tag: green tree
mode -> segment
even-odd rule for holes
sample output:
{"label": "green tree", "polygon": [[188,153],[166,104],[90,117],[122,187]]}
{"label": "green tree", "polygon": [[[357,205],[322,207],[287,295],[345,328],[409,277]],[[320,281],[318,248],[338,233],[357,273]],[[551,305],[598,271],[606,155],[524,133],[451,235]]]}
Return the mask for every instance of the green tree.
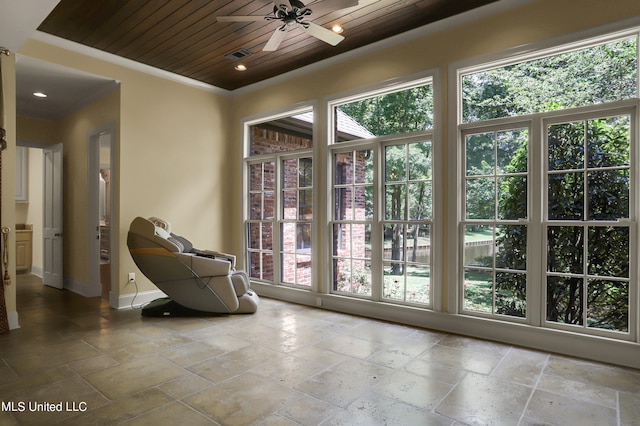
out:
{"label": "green tree", "polygon": [[598,104],[624,99],[630,99],[637,96],[637,42],[635,38],[628,38],[593,47],[467,75],[463,79],[463,122],[469,122]]}

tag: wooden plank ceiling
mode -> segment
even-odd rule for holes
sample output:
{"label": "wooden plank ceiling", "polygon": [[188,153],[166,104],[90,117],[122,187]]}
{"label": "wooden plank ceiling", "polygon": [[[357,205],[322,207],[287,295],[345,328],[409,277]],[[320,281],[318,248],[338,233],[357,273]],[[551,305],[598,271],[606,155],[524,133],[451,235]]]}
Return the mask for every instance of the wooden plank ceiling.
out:
{"label": "wooden plank ceiling", "polygon": [[[280,23],[264,21],[252,22],[216,22],[216,16],[242,15],[265,16],[272,12],[274,3],[268,0],[62,0],[37,29],[41,31],[132,60],[229,90],[237,89],[333,56],[490,3],[497,0],[363,0],[356,6],[336,11],[329,10],[322,0],[311,2],[306,6],[314,12],[307,20],[327,28],[339,23],[344,29],[345,39],[335,47],[323,42],[296,28],[289,32],[277,51],[265,53],[262,49]],[[239,49],[250,51],[250,55],[238,61],[225,56]],[[233,68],[241,62],[247,67],[247,71],[237,71]]]}

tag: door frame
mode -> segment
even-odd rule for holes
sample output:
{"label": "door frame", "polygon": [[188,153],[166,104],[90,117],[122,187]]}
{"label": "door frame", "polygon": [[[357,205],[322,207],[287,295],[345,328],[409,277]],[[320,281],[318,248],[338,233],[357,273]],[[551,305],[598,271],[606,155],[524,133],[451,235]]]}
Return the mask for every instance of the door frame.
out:
{"label": "door frame", "polygon": [[100,280],[100,244],[99,211],[99,177],[100,165],[100,142],[102,135],[110,134],[109,149],[110,147],[109,159],[112,179],[109,191],[109,197],[111,201],[109,215],[111,219],[109,231],[110,274],[109,293],[109,299],[113,296],[114,268],[114,228],[113,224],[114,212],[114,181],[113,183],[115,122],[110,122],[89,131],[87,138],[87,185],[88,197],[87,220],[88,226],[87,230],[89,255],[88,259],[90,288],[96,293],[90,296],[100,296],[102,292],[102,286]]}

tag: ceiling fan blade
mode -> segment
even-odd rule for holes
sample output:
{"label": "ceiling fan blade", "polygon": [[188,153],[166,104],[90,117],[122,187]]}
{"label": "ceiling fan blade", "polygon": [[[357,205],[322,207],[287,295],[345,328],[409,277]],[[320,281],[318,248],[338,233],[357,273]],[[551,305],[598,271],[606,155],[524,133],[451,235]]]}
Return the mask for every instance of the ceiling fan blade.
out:
{"label": "ceiling fan blade", "polygon": [[301,25],[300,26],[302,29],[311,35],[329,44],[334,46],[341,42],[344,38],[343,36],[335,33],[316,24],[309,22],[307,28]]}
{"label": "ceiling fan blade", "polygon": [[217,16],[215,19],[219,22],[246,22],[263,21],[265,17],[261,16]]}
{"label": "ceiling fan blade", "polygon": [[279,28],[274,31],[274,32],[262,50],[265,51],[273,51],[277,50],[282,41],[284,40],[287,34],[287,30],[282,30]]}
{"label": "ceiling fan blade", "polygon": [[316,4],[321,3],[323,7],[324,7],[330,10],[335,11],[356,6],[359,5],[359,0],[319,0],[307,6],[312,6]]}

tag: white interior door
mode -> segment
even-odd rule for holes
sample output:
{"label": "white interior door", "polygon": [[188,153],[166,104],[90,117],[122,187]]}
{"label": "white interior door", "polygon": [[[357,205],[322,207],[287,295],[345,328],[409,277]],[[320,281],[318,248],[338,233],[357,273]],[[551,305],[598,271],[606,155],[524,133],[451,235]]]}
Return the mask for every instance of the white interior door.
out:
{"label": "white interior door", "polygon": [[44,165],[43,192],[43,284],[60,289],[63,289],[63,204],[62,200],[63,182],[63,144],[58,144],[43,150]]}

